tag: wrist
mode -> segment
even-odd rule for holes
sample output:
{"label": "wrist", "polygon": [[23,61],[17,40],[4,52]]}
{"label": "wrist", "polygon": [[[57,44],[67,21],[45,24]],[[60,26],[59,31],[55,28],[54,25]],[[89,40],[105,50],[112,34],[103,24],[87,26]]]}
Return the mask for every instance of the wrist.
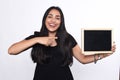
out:
{"label": "wrist", "polygon": [[98,59],[96,60],[101,60],[102,59],[102,55],[98,54],[97,57],[98,55]]}
{"label": "wrist", "polygon": [[101,54],[95,54],[94,57],[94,63],[96,64],[98,60],[101,60],[104,56]]}
{"label": "wrist", "polygon": [[41,42],[40,39],[41,41],[40,37],[35,37],[34,40],[35,43],[40,43]]}

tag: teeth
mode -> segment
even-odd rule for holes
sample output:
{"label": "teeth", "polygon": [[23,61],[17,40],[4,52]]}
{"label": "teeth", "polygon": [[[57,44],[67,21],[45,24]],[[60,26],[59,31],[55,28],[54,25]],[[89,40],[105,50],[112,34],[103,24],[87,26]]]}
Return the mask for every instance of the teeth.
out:
{"label": "teeth", "polygon": [[55,26],[55,24],[50,24],[50,26]]}

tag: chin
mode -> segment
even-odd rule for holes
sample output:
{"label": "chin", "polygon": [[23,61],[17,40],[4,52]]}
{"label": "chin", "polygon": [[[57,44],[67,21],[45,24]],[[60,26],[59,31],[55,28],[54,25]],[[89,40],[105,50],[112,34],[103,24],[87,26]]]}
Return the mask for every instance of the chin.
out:
{"label": "chin", "polygon": [[58,30],[49,30],[50,33],[54,33]]}

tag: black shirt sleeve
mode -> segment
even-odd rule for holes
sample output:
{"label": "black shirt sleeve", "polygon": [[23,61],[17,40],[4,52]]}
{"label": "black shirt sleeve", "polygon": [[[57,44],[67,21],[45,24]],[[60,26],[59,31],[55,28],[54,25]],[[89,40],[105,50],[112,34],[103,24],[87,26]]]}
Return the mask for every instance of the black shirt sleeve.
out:
{"label": "black shirt sleeve", "polygon": [[72,48],[76,46],[77,44],[77,43],[73,36],[69,34],[69,37],[72,44],[71,45]]}
{"label": "black shirt sleeve", "polygon": [[35,30],[34,34],[27,37],[24,39],[26,40],[33,39],[31,38],[38,37],[40,34],[40,32],[36,32]]}

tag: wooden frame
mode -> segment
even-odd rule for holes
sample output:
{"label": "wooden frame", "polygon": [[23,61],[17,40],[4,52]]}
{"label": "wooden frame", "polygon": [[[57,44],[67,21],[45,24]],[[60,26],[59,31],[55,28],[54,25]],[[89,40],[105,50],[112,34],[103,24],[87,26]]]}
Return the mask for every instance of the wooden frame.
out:
{"label": "wooden frame", "polygon": [[82,53],[85,55],[102,54],[100,53],[112,53],[111,48],[111,47],[113,44],[113,29],[111,28],[82,28],[82,33],[80,34],[82,34],[81,38],[82,36],[81,45],[82,43],[81,49],[82,47]]}

